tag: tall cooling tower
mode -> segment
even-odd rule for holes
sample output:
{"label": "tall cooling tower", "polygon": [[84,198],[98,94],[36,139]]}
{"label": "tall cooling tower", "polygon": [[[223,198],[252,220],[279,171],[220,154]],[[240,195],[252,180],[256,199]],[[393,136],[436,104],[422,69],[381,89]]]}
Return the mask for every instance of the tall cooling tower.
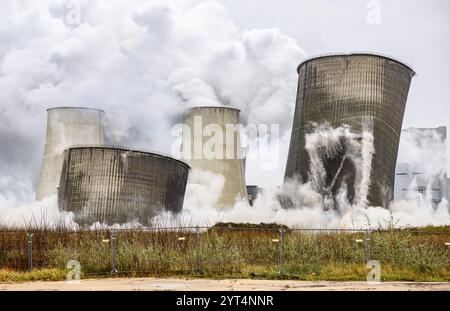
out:
{"label": "tall cooling tower", "polygon": [[48,109],[47,126],[46,140],[43,161],[36,196],[36,200],[41,200],[47,196],[56,194],[61,172],[63,161],[63,153],[65,149],[73,145],[88,144],[104,144],[104,138],[103,118],[104,112],[98,109],[75,107],[58,107]]}
{"label": "tall cooling tower", "polygon": [[[298,68],[299,78],[295,114],[285,177],[299,177],[304,181],[313,179],[310,169],[311,158],[305,146],[305,135],[311,133],[318,124],[328,123],[334,128],[346,125],[350,126],[351,132],[356,134],[356,140],[362,140],[363,128],[370,128],[373,136],[374,153],[372,157],[370,183],[366,203],[376,206],[387,206],[393,196],[396,160],[403,117],[411,80],[415,73],[411,68],[400,62],[387,57],[370,54],[347,54],[345,55],[331,55],[312,58],[300,64]],[[354,196],[355,166],[348,161],[346,148],[355,142],[345,142],[342,136],[331,151],[318,150],[327,175],[323,189],[332,190],[334,198],[343,183],[347,183],[350,202]]]}
{"label": "tall cooling tower", "polygon": [[77,223],[84,225],[99,222],[111,225],[116,223],[121,224],[136,221],[143,225],[149,225],[152,218],[161,211],[181,212],[182,208],[189,169],[187,164],[167,156],[148,152],[130,150],[119,147],[97,146],[74,146],[65,151],[58,198],[60,210],[73,212]]}
{"label": "tall cooling tower", "polygon": [[191,109],[184,115],[184,123],[188,132],[183,132],[183,152],[185,161],[194,169],[197,169],[223,175],[225,180],[221,195],[217,202],[216,208],[220,210],[225,210],[231,208],[238,199],[247,198],[245,178],[245,161],[242,153],[239,128],[239,116],[240,112],[238,109],[226,107],[196,107]]}

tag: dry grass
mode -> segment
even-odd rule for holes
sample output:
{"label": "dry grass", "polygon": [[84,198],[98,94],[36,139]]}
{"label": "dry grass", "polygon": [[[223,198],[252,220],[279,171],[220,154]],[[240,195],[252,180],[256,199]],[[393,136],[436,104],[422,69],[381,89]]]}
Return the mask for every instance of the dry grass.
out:
{"label": "dry grass", "polygon": [[58,281],[66,279],[67,271],[60,269],[37,269],[30,272],[25,272],[17,271],[6,269],[0,269],[0,282],[6,283],[13,282],[39,281]]}
{"label": "dry grass", "polygon": [[[111,271],[112,244],[115,245],[116,268],[121,275],[144,276],[170,276],[177,275],[222,278],[226,277],[273,278],[287,278],[307,280],[365,280],[367,274],[366,263],[366,247],[364,243],[366,236],[363,232],[285,230],[282,250],[280,231],[274,228],[266,229],[255,227],[249,229],[216,227],[196,234],[195,229],[177,229],[127,230],[117,231],[114,237],[106,230],[72,232],[63,230],[35,230],[33,234],[33,273],[26,273],[27,263],[27,231],[0,231],[0,281],[53,280],[64,279],[67,272],[66,265],[69,260],[79,260],[82,270],[82,276],[109,276]],[[377,231],[370,233],[370,258],[381,261],[383,280],[450,281],[450,247],[444,244],[450,241],[450,231],[446,228]],[[280,254],[283,261],[283,270],[280,275]]]}

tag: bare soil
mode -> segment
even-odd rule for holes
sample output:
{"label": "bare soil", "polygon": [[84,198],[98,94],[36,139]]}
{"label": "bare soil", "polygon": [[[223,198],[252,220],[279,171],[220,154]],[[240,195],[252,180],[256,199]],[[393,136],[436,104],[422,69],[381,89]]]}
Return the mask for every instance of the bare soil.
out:
{"label": "bare soil", "polygon": [[38,281],[34,282],[14,283],[0,283],[0,291],[242,291],[330,291],[418,291],[450,291],[450,282],[440,283],[404,282],[386,282],[378,283],[356,282],[340,282],[322,281],[316,282],[302,281],[268,280],[250,280],[246,279],[232,280],[188,279],[177,279],[173,278],[169,279],[151,278],[118,278],[116,279],[91,279],[81,280],[78,284],[64,281],[56,282],[44,282]]}

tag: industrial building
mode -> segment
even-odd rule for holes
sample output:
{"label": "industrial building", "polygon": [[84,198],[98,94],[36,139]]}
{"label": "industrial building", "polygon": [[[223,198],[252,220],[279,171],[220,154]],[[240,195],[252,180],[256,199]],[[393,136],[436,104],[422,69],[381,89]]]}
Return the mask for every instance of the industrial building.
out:
{"label": "industrial building", "polygon": [[[393,197],[396,159],[403,117],[411,80],[415,73],[411,68],[401,62],[384,56],[362,53],[346,54],[320,56],[302,62],[298,68],[299,79],[295,112],[285,178],[296,178],[304,182],[312,180],[309,173],[310,165],[310,157],[305,147],[305,135],[313,132],[316,124],[329,124],[334,128],[346,125],[357,135],[357,140],[362,140],[363,130],[372,132],[375,151],[372,157],[371,181],[366,203],[375,206],[387,207]],[[323,194],[331,191],[335,202],[337,192],[346,186],[348,190],[348,199],[352,204],[357,191],[355,165],[347,155],[348,142],[342,141],[330,154],[326,149],[319,152],[327,175],[324,184],[315,185],[318,191]]]}
{"label": "industrial building", "polygon": [[[435,128],[410,128],[402,130],[402,135],[413,135],[415,142],[415,147],[413,158],[420,158],[423,162],[419,163],[416,161],[406,162],[398,162],[396,168],[394,199],[399,200],[409,199],[408,196],[411,190],[421,194],[426,199],[431,201],[433,207],[437,207],[443,198],[448,198],[448,185],[446,161],[440,161],[443,163],[430,163],[422,153],[431,151],[422,149],[429,147],[420,145],[435,138],[431,136],[437,136],[440,140],[440,144],[435,144],[432,151],[436,158],[446,159],[446,146],[447,130],[445,126]],[[427,172],[427,166],[431,165],[435,168],[436,172]],[[408,155],[404,155],[403,158],[408,159]],[[405,150],[402,152],[411,152],[411,150]],[[411,189],[412,185],[415,188]]]}
{"label": "industrial building", "polygon": [[[447,178],[446,181],[446,195],[445,195],[448,202],[450,203],[450,178]],[[448,177],[450,174],[448,173],[447,174]]]}
{"label": "industrial building", "polygon": [[97,222],[111,225],[117,223],[124,223],[136,221],[143,225],[149,225],[152,217],[162,211],[180,212],[182,209],[189,169],[189,165],[183,162],[161,154],[131,150],[119,147],[101,146],[74,146],[67,149],[64,153],[64,160],[58,193],[59,208],[64,211],[73,212],[75,216],[75,221],[80,224],[91,224]]}
{"label": "industrial building", "polygon": [[43,160],[36,195],[36,200],[41,200],[46,197],[57,193],[57,189],[60,179],[63,162],[63,154],[64,150],[73,145],[86,144],[104,144],[104,131],[103,118],[104,112],[100,109],[77,107],[57,107],[48,109],[47,118],[47,125],[45,146]]}
{"label": "industrial building", "polygon": [[225,210],[231,208],[237,200],[247,197],[245,178],[245,160],[242,153],[239,128],[240,122],[239,118],[240,112],[238,109],[227,107],[193,107],[184,115],[183,122],[184,124],[182,146],[184,160],[190,165],[192,169],[196,169],[222,175],[225,179],[221,195],[217,202],[216,208],[220,210]]}

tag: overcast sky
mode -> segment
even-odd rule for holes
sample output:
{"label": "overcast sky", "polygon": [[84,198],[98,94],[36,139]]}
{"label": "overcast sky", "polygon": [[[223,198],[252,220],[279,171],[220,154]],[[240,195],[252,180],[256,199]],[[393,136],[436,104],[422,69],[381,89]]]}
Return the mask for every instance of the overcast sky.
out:
{"label": "overcast sky", "polygon": [[450,126],[450,1],[444,0],[380,0],[381,17],[380,24],[368,24],[367,19],[368,12],[373,12],[366,7],[372,1],[360,0],[321,0],[309,1],[287,0],[278,1],[264,0],[227,0],[221,2],[229,8],[230,16],[235,23],[244,29],[256,27],[266,28],[271,27],[279,28],[282,32],[296,39],[301,47],[311,56],[327,53],[362,51],[376,52],[394,57],[412,66],[418,75],[413,79],[408,100],[404,122],[404,127],[436,127],[440,125]]}
{"label": "overcast sky", "polygon": [[[290,126],[295,101],[296,81],[296,65],[306,57],[327,53],[365,51],[386,54],[409,64],[418,73],[411,85],[403,127],[425,127],[450,126],[450,0],[398,0],[394,1],[328,0],[300,1],[238,0],[214,1],[78,0],[81,6],[79,22],[73,23],[71,0],[3,0],[0,6],[0,196],[31,197],[38,174],[44,144],[46,108],[54,106],[92,106],[105,109],[111,121],[109,129],[114,143],[168,152],[170,125],[181,110],[192,105],[230,104],[240,108],[247,121],[258,123],[280,123],[284,133]],[[289,137],[285,137],[280,162],[276,170],[261,172],[250,162],[247,174],[249,183],[274,185],[281,183]]]}
{"label": "overcast sky", "polygon": [[[256,27],[260,28],[277,27],[285,34],[294,38],[309,56],[328,53],[363,51],[381,53],[400,60],[411,66],[417,73],[412,82],[403,123],[403,127],[430,127],[447,126],[450,133],[450,0],[394,0],[367,1],[363,0],[321,0],[309,1],[287,0],[280,1],[262,0],[227,0],[220,2],[227,6],[232,20],[243,29]],[[378,7],[380,11],[380,23],[370,23],[372,15]],[[450,148],[447,149],[447,167],[450,167]]]}

